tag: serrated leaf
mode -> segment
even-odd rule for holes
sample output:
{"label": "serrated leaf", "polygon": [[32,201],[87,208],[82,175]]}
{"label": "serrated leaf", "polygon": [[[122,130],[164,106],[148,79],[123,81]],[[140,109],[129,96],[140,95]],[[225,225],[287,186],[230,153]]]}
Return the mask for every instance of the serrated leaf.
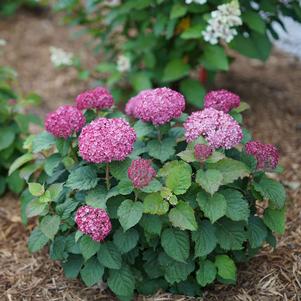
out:
{"label": "serrated leaf", "polygon": [[265,176],[264,176],[258,181],[260,182],[254,182],[253,185],[255,190],[261,194],[264,199],[270,200],[272,204],[278,208],[282,208],[283,207],[285,203],[286,195],[284,187],[278,182],[276,180],[270,179]]}
{"label": "serrated leaf", "polygon": [[71,172],[68,178],[65,186],[74,190],[87,190],[95,188],[98,182],[97,174],[96,169],[91,166],[83,166],[85,167],[80,167],[76,169]]}
{"label": "serrated leaf", "polygon": [[234,221],[238,221],[242,220],[247,221],[250,214],[249,205],[247,201],[244,197],[243,194],[236,190],[231,189],[227,189],[220,192],[224,197],[225,198],[227,203],[226,216],[230,218],[230,219]]}
{"label": "serrated leaf", "polygon": [[30,193],[34,196],[39,196],[43,195],[45,191],[44,186],[38,183],[28,183],[28,188]]}
{"label": "serrated leaf", "polygon": [[85,235],[83,236],[82,236],[79,243],[79,247],[83,256],[86,261],[90,258],[97,253],[100,247],[100,243],[93,240],[89,236]]}
{"label": "serrated leaf", "polygon": [[211,253],[215,248],[217,243],[217,239],[215,235],[215,229],[213,225],[207,220],[203,220],[199,225],[198,230],[192,233],[192,238],[195,243],[195,257],[202,257],[207,255]]}
{"label": "serrated leaf", "polygon": [[158,181],[159,180],[153,179],[147,186],[140,189],[142,191],[146,193],[158,192],[162,188],[162,184]]}
{"label": "serrated leaf", "polygon": [[77,278],[81,268],[84,261],[82,256],[70,254],[67,260],[68,261],[62,262],[62,266],[64,271],[65,277],[69,279],[73,279]]}
{"label": "serrated leaf", "polygon": [[48,206],[47,203],[42,203],[38,200],[40,199],[34,199],[30,201],[29,202],[26,207],[25,212],[26,210],[26,215],[28,218],[32,217],[37,216],[44,212]]}
{"label": "serrated leaf", "polygon": [[98,185],[96,188],[87,192],[85,199],[86,204],[91,206],[95,208],[99,208],[106,209],[106,204],[108,197],[108,192],[106,188]]}
{"label": "serrated leaf", "polygon": [[23,165],[28,162],[32,161],[34,158],[33,154],[29,153],[26,153],[15,160],[11,165],[9,169],[8,175],[10,176],[12,173],[18,169]]}
{"label": "serrated leaf", "polygon": [[102,282],[102,278],[104,271],[104,267],[99,263],[95,257],[93,257],[87,261],[82,269],[81,268],[80,274],[83,281],[87,286],[91,286],[98,283]]}
{"label": "serrated leaf", "polygon": [[60,221],[60,217],[56,215],[53,216],[47,215],[42,220],[39,227],[44,234],[46,236],[50,239],[53,240],[55,236],[59,229]]}
{"label": "serrated leaf", "polygon": [[223,176],[223,179],[222,184],[225,185],[231,183],[240,178],[244,178],[250,174],[250,171],[248,167],[243,163],[239,161],[230,158],[226,158],[221,160],[216,163],[208,164],[208,168],[217,170],[221,172]]}
{"label": "serrated leaf", "polygon": [[216,192],[217,192],[219,188],[223,181],[223,174],[219,171],[214,169],[210,169],[205,171],[203,170],[198,170],[197,172],[195,181],[207,192],[212,195]]}
{"label": "serrated leaf", "polygon": [[212,223],[213,223],[222,217],[226,214],[227,204],[227,203],[223,195],[219,193],[216,193],[212,196],[202,191],[203,192],[198,193],[197,197],[197,201],[205,216],[209,218]]}
{"label": "serrated leaf", "polygon": [[32,149],[33,153],[37,153],[41,151],[46,150],[50,148],[54,145],[56,144],[56,138],[52,135],[51,134],[46,132],[42,132],[34,137],[32,143]]}
{"label": "serrated leaf", "polygon": [[139,236],[138,232],[134,229],[129,229],[129,230],[125,232],[121,229],[119,229],[114,233],[113,240],[114,243],[122,254],[126,253],[132,250],[136,246],[138,242]]}
{"label": "serrated leaf", "polygon": [[208,284],[212,283],[215,280],[217,271],[216,270],[216,266],[210,260],[200,261],[200,267],[198,271],[196,273],[196,279],[198,283],[199,284],[203,287],[204,287]]}
{"label": "serrated leaf", "polygon": [[134,129],[136,133],[138,139],[143,138],[143,137],[148,135],[149,134],[154,130],[154,126],[152,124],[144,122],[140,120],[138,120],[134,125]]}
{"label": "serrated leaf", "polygon": [[119,180],[123,180],[123,179],[127,178],[128,174],[127,176],[128,169],[131,164],[131,160],[127,158],[128,159],[126,159],[122,161],[114,161],[111,163],[110,164],[110,172],[113,176],[114,177]]}
{"label": "serrated leaf", "polygon": [[47,158],[44,165],[45,173],[46,171],[47,175],[52,176],[56,167],[62,162],[62,156],[56,153]]}
{"label": "serrated leaf", "polygon": [[131,200],[126,200],[121,203],[121,204],[118,209],[117,214],[121,225],[125,231],[134,226],[138,223],[141,218],[143,214],[143,204],[140,202],[134,202]]}
{"label": "serrated leaf", "polygon": [[190,248],[189,239],[187,232],[180,230],[174,229],[168,228],[170,229],[166,229],[162,232],[161,241],[162,246],[167,255],[179,262],[186,262],[189,256],[189,252]]}
{"label": "serrated leaf", "polygon": [[158,192],[156,193],[152,193],[146,196],[143,203],[143,209],[144,213],[160,215],[163,215],[168,212],[169,208],[169,203],[163,200],[163,199],[160,193]]}
{"label": "serrated leaf", "polygon": [[234,262],[229,256],[225,255],[217,255],[215,259],[215,266],[217,267],[217,271],[219,276],[226,280],[235,281],[236,281],[236,266]]}
{"label": "serrated leaf", "polygon": [[124,296],[128,296],[132,295],[133,292],[135,287],[135,278],[132,272],[128,266],[124,265],[121,269],[117,270],[110,270],[109,272],[109,276],[107,282],[110,289],[117,295]]}
{"label": "serrated leaf", "polygon": [[243,249],[243,244],[244,242],[247,238],[247,234],[245,230],[245,223],[243,222],[234,222],[228,219],[224,218],[224,219],[218,221],[216,225],[216,235],[218,242],[219,245],[225,250],[239,250]]}
{"label": "serrated leaf", "polygon": [[35,228],[31,233],[28,242],[28,246],[29,250],[31,253],[36,252],[40,250],[46,245],[49,240],[47,236],[44,235],[42,231],[38,228]]}
{"label": "serrated leaf", "polygon": [[194,231],[198,228],[197,223],[195,218],[194,211],[188,204],[182,201],[180,201],[175,208],[171,209],[168,216],[170,221],[174,227],[178,227],[182,230],[189,230]]}
{"label": "serrated leaf", "polygon": [[271,230],[279,234],[284,234],[285,230],[285,208],[279,209],[266,208],[264,212],[264,216],[263,218],[264,222],[268,227]]}
{"label": "serrated leaf", "polygon": [[147,148],[150,156],[163,162],[164,162],[169,159],[169,158],[175,154],[175,140],[171,138],[166,138],[161,141],[155,140],[150,140],[147,145]]}
{"label": "serrated leaf", "polygon": [[248,223],[248,239],[251,246],[251,248],[260,248],[266,239],[268,234],[268,231],[262,219],[256,216],[250,216]]}
{"label": "serrated leaf", "polygon": [[161,233],[162,227],[162,222],[160,217],[156,215],[144,215],[141,220],[140,223],[140,224],[144,229],[147,233],[158,235],[162,234]]}
{"label": "serrated leaf", "polygon": [[189,163],[197,161],[196,160],[196,159],[194,155],[194,151],[189,149],[187,149],[177,154],[177,156],[181,158],[184,161]]}

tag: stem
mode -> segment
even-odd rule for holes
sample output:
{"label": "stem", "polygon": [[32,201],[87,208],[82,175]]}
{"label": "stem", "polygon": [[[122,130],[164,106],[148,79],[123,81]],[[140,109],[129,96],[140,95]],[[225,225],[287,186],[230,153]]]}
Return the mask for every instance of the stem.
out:
{"label": "stem", "polygon": [[135,198],[135,203],[138,199],[138,194],[136,190],[134,190]]}
{"label": "stem", "polygon": [[160,128],[158,125],[157,129],[158,137],[158,141],[161,142],[162,136],[161,135]]}
{"label": "stem", "polygon": [[110,188],[110,175],[109,170],[110,172],[109,167],[109,163],[106,163],[106,176],[105,180],[106,178],[106,183],[107,189],[109,192]]}

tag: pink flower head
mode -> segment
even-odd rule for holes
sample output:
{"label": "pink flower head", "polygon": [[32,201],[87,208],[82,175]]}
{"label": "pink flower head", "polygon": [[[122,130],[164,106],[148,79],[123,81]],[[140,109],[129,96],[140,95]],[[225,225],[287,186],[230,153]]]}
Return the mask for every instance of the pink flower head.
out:
{"label": "pink flower head", "polygon": [[239,106],[240,104],[240,97],[237,95],[229,91],[223,89],[221,90],[212,91],[206,94],[204,107],[207,108],[213,108],[217,110],[222,111],[226,113]]}
{"label": "pink flower head", "polygon": [[172,120],[172,119],[180,117],[185,108],[185,100],[183,95],[171,89],[163,87],[165,88],[148,89],[141,92],[136,96],[130,99],[126,106],[125,110],[127,114],[146,122],[150,122],[156,125],[161,125],[166,123]]}
{"label": "pink flower head", "polygon": [[151,164],[150,160],[142,159],[140,158],[132,161],[130,166],[128,169],[128,176],[129,178],[132,182],[135,188],[142,188],[148,185],[151,181],[156,175],[156,171],[155,170],[151,165]]}
{"label": "pink flower head", "polygon": [[212,154],[213,150],[210,146],[203,144],[196,144],[194,148],[194,153],[195,157],[198,161],[202,161],[205,160]]}
{"label": "pink flower head", "polygon": [[50,113],[46,116],[45,125],[46,130],[50,133],[56,137],[67,138],[73,134],[73,132],[79,132],[84,125],[86,121],[84,116],[81,111],[79,111],[76,107],[68,105],[61,106],[55,111]]}
{"label": "pink flower head", "polygon": [[278,165],[279,159],[279,155],[278,151],[274,145],[270,144],[265,144],[258,141],[251,141],[247,143],[246,144],[245,149],[247,154],[252,155],[256,158],[257,162],[257,169],[261,169],[270,170],[274,169]]}
{"label": "pink flower head", "polygon": [[79,151],[83,159],[89,162],[96,163],[110,162],[115,160],[120,161],[124,160],[133,150],[133,145],[136,139],[136,134],[133,128],[131,128],[128,122],[120,118],[114,118],[110,119],[106,118],[98,118],[83,128],[79,138]]}
{"label": "pink flower head", "polygon": [[203,136],[207,141],[210,146],[215,149],[223,147],[221,148],[229,149],[240,143],[243,137],[242,131],[238,123],[228,114],[217,110],[212,108],[208,108],[203,110],[192,113],[190,117],[186,121],[184,124],[186,141],[190,142],[196,139],[200,136]]}
{"label": "pink flower head", "polygon": [[106,88],[102,87],[98,87],[94,89],[86,91],[80,94],[76,97],[76,103],[77,107],[79,110],[90,109],[98,109],[98,110],[111,108],[114,103],[114,100],[112,96],[108,90]]}
{"label": "pink flower head", "polygon": [[94,208],[90,206],[86,205],[79,208],[78,209],[75,216],[75,221],[78,226],[79,230],[89,236],[95,241],[103,241],[109,234],[112,228],[111,222],[109,217],[107,213],[104,209]]}

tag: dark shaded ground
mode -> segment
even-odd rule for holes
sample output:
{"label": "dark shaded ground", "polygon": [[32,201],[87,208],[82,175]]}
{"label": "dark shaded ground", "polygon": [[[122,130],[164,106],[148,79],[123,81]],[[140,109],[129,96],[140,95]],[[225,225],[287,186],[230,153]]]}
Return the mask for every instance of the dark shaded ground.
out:
{"label": "dark shaded ground", "polygon": [[[217,81],[217,87],[230,89],[237,93],[251,105],[252,110],[245,115],[249,129],[253,130],[255,137],[266,142],[278,144],[281,154],[281,162],[287,170],[280,177],[287,186],[289,198],[287,211],[288,219],[286,234],[280,238],[277,250],[265,249],[247,265],[240,266],[237,286],[228,287],[216,285],[206,291],[203,300],[230,301],[276,301],[280,300],[297,301],[301,300],[301,163],[301,63],[291,57],[275,52],[266,65],[239,57],[233,65],[229,73],[220,75]],[[59,19],[50,16],[39,18],[26,14],[21,14],[7,22],[0,20],[0,38],[5,38],[8,42],[4,55],[0,61],[17,69],[22,90],[34,90],[41,94],[44,100],[43,112],[49,111],[67,99],[71,101],[77,93],[86,88],[87,84],[77,81],[75,72],[71,70],[62,70],[58,71],[53,68],[49,58],[49,45],[57,46],[69,51],[79,52],[89,63],[93,63],[81,40],[72,40],[68,29],[59,25]],[[59,265],[49,260],[46,251],[31,255],[27,251],[26,242],[31,225],[24,229],[20,221],[18,204],[12,196],[8,195],[0,202],[0,300],[17,301],[72,300],[113,300],[113,298],[100,288],[85,289],[78,281],[69,281],[65,279]],[[140,299],[157,301],[178,300],[190,300],[184,297],[159,293],[154,297]]]}

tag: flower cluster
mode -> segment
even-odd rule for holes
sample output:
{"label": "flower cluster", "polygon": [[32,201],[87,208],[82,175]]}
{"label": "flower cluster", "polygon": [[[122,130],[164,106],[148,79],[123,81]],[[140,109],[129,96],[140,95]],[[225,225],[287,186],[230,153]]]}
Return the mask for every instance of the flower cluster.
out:
{"label": "flower cluster", "polygon": [[216,110],[212,108],[208,108],[203,110],[192,113],[190,117],[186,121],[184,124],[185,132],[185,136],[188,143],[196,139],[200,136],[203,136],[207,141],[209,145],[214,148],[221,148],[229,149],[241,142],[243,136],[242,131],[238,123],[229,115],[221,111]]}
{"label": "flower cluster", "polygon": [[185,0],[185,3],[188,4],[194,3],[199,4],[204,4],[208,1],[206,0]]}
{"label": "flower cluster", "polygon": [[138,158],[140,159],[133,160],[129,168],[128,169],[128,176],[129,178],[132,182],[134,187],[137,188],[142,188],[148,185],[151,181],[156,175],[156,171],[155,170],[151,165],[151,161],[149,160]]}
{"label": "flower cluster", "polygon": [[211,12],[211,17],[208,22],[208,24],[204,32],[202,33],[205,41],[209,42],[211,44],[217,44],[219,41],[219,39],[225,40],[228,44],[232,40],[237,33],[236,29],[232,27],[242,25],[241,13],[238,1],[232,1],[231,3],[223,4],[218,6],[216,10]]}
{"label": "flower cluster", "polygon": [[74,63],[73,62],[74,57],[72,53],[64,51],[63,49],[58,48],[54,47],[50,47],[50,57],[51,61],[55,67],[70,66]]}
{"label": "flower cluster", "polygon": [[87,205],[79,208],[76,213],[75,217],[75,221],[77,225],[79,230],[89,236],[95,241],[103,241],[109,234],[112,228],[111,222],[109,217],[106,211],[102,209],[96,208]]}
{"label": "flower cluster", "polygon": [[120,118],[114,118],[110,119],[106,118],[98,118],[83,128],[79,138],[79,152],[83,159],[89,162],[97,163],[110,162],[115,160],[119,161],[123,160],[132,152],[134,143],[136,139],[136,135],[134,129],[130,127],[128,122]]}
{"label": "flower cluster", "polygon": [[95,109],[99,110],[103,109],[107,109],[113,106],[114,102],[114,100],[112,96],[108,90],[106,88],[102,87],[97,87],[97,88],[83,92],[76,97],[76,102],[77,108],[81,110],[88,109]]}
{"label": "flower cluster", "polygon": [[257,169],[271,170],[275,168],[278,164],[279,160],[279,154],[277,149],[274,145],[270,144],[265,144],[258,141],[251,141],[246,144],[245,149],[247,154],[252,155],[256,158],[257,162]]}
{"label": "flower cluster", "polygon": [[150,122],[156,125],[161,125],[166,123],[170,121],[174,118],[180,117],[182,113],[185,108],[185,100],[183,95],[171,89],[167,88],[159,88],[153,89],[145,90],[141,92],[136,96],[130,99],[126,107],[126,112],[127,114],[146,122]]}
{"label": "flower cluster", "polygon": [[222,89],[223,90],[210,91],[212,92],[207,93],[204,100],[205,100],[204,105],[205,108],[213,108],[220,111],[227,113],[240,105],[240,97],[237,95],[229,91]]}
{"label": "flower cluster", "polygon": [[198,161],[202,161],[205,160],[212,154],[213,150],[210,146],[203,144],[196,144],[194,148],[194,153],[195,157]]}
{"label": "flower cluster", "polygon": [[47,131],[56,137],[65,138],[65,139],[72,135],[75,132],[79,132],[84,125],[86,121],[84,116],[81,111],[79,111],[76,107],[68,105],[64,105],[66,106],[61,106],[55,111],[48,114],[45,120],[45,127]]}

